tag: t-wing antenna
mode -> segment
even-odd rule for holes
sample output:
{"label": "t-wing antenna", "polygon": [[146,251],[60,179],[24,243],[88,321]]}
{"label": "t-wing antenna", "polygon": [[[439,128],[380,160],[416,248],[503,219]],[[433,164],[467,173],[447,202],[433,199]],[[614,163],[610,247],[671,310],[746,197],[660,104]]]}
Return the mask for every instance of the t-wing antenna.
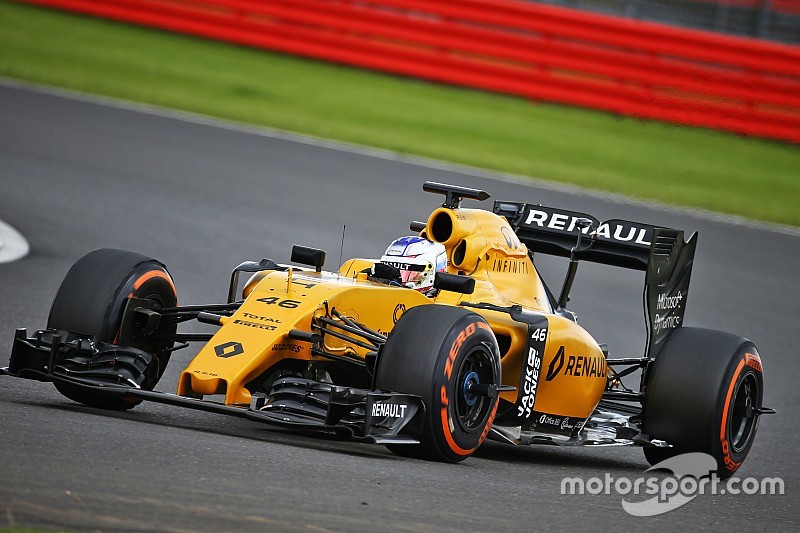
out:
{"label": "t-wing antenna", "polygon": [[491,197],[489,194],[481,190],[471,188],[428,181],[423,184],[423,191],[445,195],[445,202],[441,205],[446,208],[455,209],[460,207],[461,200],[465,198],[473,200],[482,201]]}

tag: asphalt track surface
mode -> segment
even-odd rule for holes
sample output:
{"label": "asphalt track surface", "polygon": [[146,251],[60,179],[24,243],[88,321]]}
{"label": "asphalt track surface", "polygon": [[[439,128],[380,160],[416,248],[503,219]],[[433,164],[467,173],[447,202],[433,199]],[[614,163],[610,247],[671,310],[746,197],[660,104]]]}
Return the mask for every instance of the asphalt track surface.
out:
{"label": "asphalt track surface", "polygon": [[[490,442],[459,466],[398,458],[384,448],[277,429],[238,419],[149,403],[125,413],[104,412],[72,403],[47,384],[0,377],[0,525],[89,530],[242,531],[522,531],[546,529],[798,529],[798,404],[800,325],[800,236],[714,220],[684,212],[643,206],[595,196],[492,179],[422,164],[306,143],[27,90],[0,86],[0,218],[18,229],[30,241],[31,254],[19,261],[0,266],[0,365],[6,362],[15,326],[44,327],[53,295],[70,265],[91,248],[116,247],[142,252],[164,261],[175,278],[181,303],[224,301],[230,269],[242,260],[268,257],[287,262],[293,242],[327,249],[330,268],[337,264],[343,224],[348,225],[344,256],[377,257],[393,238],[407,233],[411,219],[423,219],[441,200],[420,190],[426,178],[482,188],[498,199],[526,200],[590,213],[600,218],[625,218],[701,232],[686,323],[741,333],[757,343],[764,359],[767,385],[765,403],[779,413],[764,419],[751,454],[739,473],[743,477],[784,477],[784,496],[706,495],[659,517],[634,518],[622,511],[620,495],[560,495],[560,481],[566,476],[639,478],[647,467],[640,449],[516,447]],[[619,355],[640,355],[644,341],[640,273],[582,264],[571,300],[582,324]],[[193,353],[176,354],[158,388],[173,393],[178,375]],[[541,266],[552,285],[559,287],[565,263],[553,260]]]}

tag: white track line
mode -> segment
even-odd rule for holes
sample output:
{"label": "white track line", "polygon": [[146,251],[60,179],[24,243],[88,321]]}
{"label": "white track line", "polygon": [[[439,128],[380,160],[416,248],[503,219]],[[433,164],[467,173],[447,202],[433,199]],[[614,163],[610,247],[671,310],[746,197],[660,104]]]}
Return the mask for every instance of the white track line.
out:
{"label": "white track line", "polygon": [[22,258],[27,255],[30,249],[28,242],[18,231],[8,224],[0,220],[0,263],[8,263]]}
{"label": "white track line", "polygon": [[477,177],[559,192],[580,195],[612,202],[631,205],[728,224],[800,237],[800,227],[753,220],[741,216],[725,214],[703,209],[674,206],[654,201],[636,199],[619,194],[548,181],[538,178],[494,171],[376,148],[340,141],[321,138],[263,126],[257,126],[166,108],[109,97],[90,94],[57,87],[40,85],[0,76],[0,86],[25,90],[120,109],[196,124],[335,150],[348,153],[405,163],[425,168],[454,172]]}

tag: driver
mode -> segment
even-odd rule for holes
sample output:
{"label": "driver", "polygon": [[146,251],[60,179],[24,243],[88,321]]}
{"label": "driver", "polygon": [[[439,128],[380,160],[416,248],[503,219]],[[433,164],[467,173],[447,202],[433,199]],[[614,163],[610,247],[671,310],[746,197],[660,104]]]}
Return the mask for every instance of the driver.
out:
{"label": "driver", "polygon": [[443,245],[428,240],[418,236],[408,236],[397,239],[391,243],[381,258],[380,263],[395,268],[399,273],[399,284],[419,291],[427,296],[431,297],[436,294],[433,285],[436,272],[445,272],[447,267],[446,251]]}

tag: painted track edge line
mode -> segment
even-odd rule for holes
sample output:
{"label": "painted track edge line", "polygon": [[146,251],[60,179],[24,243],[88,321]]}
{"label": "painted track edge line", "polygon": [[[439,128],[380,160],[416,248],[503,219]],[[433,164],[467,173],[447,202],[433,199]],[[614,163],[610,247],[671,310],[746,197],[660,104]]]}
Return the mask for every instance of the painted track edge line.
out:
{"label": "painted track edge line", "polygon": [[743,216],[721,213],[705,209],[671,205],[653,200],[643,200],[616,193],[581,187],[576,185],[553,182],[536,177],[501,172],[455,163],[337,140],[328,139],[270,127],[255,125],[164,107],[49,85],[35,83],[8,77],[0,76],[0,86],[20,90],[24,90],[99,105],[195,124],[319,147],[357,155],[405,163],[421,167],[458,173],[480,178],[539,188],[555,192],[580,195],[612,203],[648,208],[668,213],[693,217],[709,221],[771,232],[800,238],[800,227],[749,219]]}
{"label": "painted track edge line", "polygon": [[24,258],[30,253],[30,246],[26,238],[15,228],[6,222],[0,219],[0,264],[4,264],[14,262]]}

